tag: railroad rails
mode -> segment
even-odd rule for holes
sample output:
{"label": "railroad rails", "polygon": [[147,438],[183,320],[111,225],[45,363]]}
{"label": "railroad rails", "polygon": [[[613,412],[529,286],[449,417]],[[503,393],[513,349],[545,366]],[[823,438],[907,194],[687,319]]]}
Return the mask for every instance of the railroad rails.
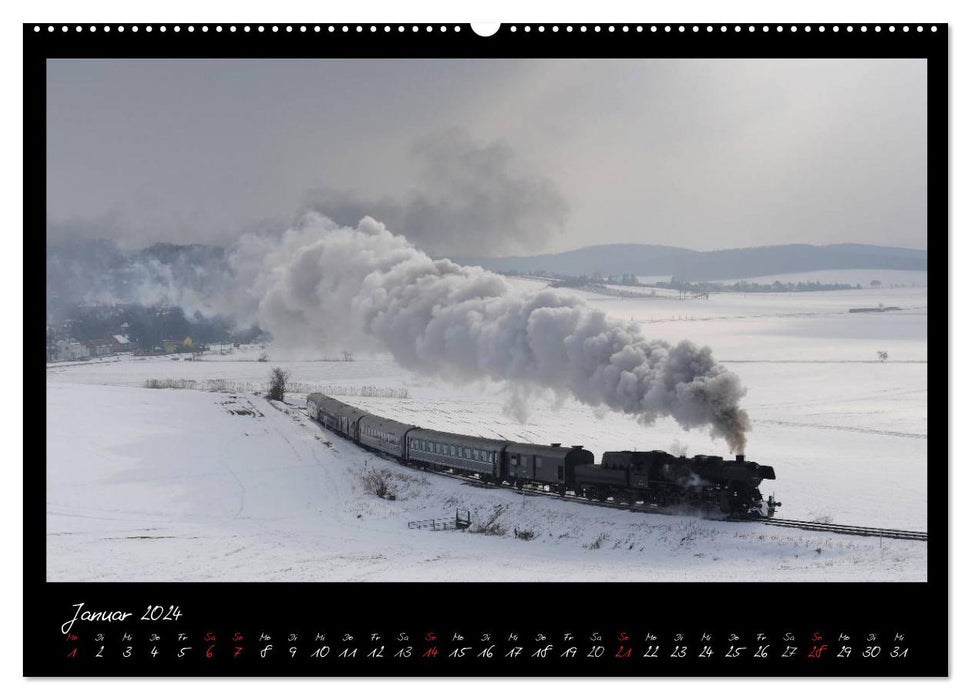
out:
{"label": "railroad rails", "polygon": [[926,532],[878,528],[863,526],[845,525],[828,523],[772,518],[758,518],[753,521],[772,526],[792,528],[813,531],[862,536],[878,537],[890,539],[901,539],[923,541],[927,541],[928,537]]}

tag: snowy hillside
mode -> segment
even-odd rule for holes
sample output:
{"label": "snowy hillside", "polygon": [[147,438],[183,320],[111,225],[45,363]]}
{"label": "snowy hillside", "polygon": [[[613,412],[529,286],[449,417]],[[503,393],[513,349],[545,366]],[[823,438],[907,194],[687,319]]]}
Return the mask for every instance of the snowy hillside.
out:
{"label": "snowy hillside", "polygon": [[[309,422],[301,410],[305,391],[323,390],[382,415],[434,428],[520,440],[584,445],[598,456],[606,449],[660,449],[728,456],[724,442],[711,439],[704,430],[686,432],[666,418],[649,427],[623,416],[545,394],[521,395],[489,382],[455,386],[405,372],[385,356],[358,357],[352,362],[293,359],[270,347],[271,363],[256,362],[259,349],[204,356],[200,361],[154,358],[49,366],[47,387],[48,573],[50,580],[627,580],[924,580],[927,544],[802,532],[678,515],[640,514],[474,486],[400,466],[368,453]],[[779,516],[894,528],[927,530],[927,400],[926,289],[863,290],[862,294],[905,311],[851,316],[845,310],[861,302],[861,292],[731,295],[682,302],[607,299],[590,302],[621,318],[635,317],[650,337],[707,342],[749,390],[742,403],[752,416],[747,458],[776,467],[777,479],[762,486],[784,503]],[[289,368],[296,386],[285,407],[257,397],[271,366]],[[407,529],[408,520],[454,516],[456,509],[472,512],[470,532],[430,532]],[[382,478],[397,496],[393,502],[375,496],[365,476]],[[172,380],[195,389],[145,389],[146,380]],[[887,362],[877,362],[876,350],[888,352]]]}

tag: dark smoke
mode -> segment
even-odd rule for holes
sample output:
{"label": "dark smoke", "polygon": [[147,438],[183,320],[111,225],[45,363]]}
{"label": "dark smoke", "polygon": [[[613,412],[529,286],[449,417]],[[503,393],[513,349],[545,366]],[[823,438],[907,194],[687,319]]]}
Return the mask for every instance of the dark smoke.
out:
{"label": "dark smoke", "polygon": [[306,210],[324,212],[337,224],[353,226],[365,216],[372,216],[434,255],[495,255],[536,250],[565,225],[568,212],[566,200],[551,181],[537,174],[517,170],[512,150],[502,142],[478,143],[464,130],[452,129],[419,139],[410,150],[420,171],[415,189],[403,198],[369,198],[331,189],[314,190],[308,197]]}

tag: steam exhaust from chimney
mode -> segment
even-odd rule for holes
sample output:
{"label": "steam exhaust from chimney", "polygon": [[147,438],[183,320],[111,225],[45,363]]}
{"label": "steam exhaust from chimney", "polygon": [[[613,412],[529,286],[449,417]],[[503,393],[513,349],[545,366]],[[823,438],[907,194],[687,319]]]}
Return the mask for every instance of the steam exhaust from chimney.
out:
{"label": "steam exhaust from chimney", "polygon": [[256,262],[247,275],[244,293],[253,294],[257,320],[283,346],[329,349],[366,349],[388,351],[402,368],[460,383],[489,379],[527,388],[545,388],[593,407],[602,406],[634,416],[646,426],[662,416],[670,416],[684,428],[709,427],[712,436],[724,438],[733,452],[742,453],[750,425],[748,415],[738,404],[746,392],[738,377],[715,361],[710,349],[685,341],[676,344],[644,338],[638,325],[614,319],[575,296],[551,289],[523,292],[512,289],[503,277],[476,267],[460,266],[446,259],[433,259],[368,216],[355,228],[339,227],[323,215],[309,214],[301,227],[286,232],[279,244],[248,257],[240,251],[237,258]]}

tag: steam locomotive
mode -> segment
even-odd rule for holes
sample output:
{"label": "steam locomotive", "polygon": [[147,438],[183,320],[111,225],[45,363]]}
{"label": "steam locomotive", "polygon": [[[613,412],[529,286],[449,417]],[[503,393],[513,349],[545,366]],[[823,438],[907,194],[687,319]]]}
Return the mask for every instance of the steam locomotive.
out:
{"label": "steam locomotive", "polygon": [[600,464],[594,464],[594,454],[578,445],[565,447],[558,443],[543,445],[491,439],[425,429],[378,416],[319,393],[307,396],[307,415],[332,431],[366,448],[410,466],[471,476],[489,484],[506,485],[519,489],[530,487],[602,502],[654,504],[658,506],[688,505],[707,510],[716,509],[727,515],[737,516],[772,515],[780,504],[771,497],[766,503],[758,488],[762,481],[775,479],[774,468],[747,461],[741,454],[733,461],[714,456],[681,457],[658,451],[606,451]]}

